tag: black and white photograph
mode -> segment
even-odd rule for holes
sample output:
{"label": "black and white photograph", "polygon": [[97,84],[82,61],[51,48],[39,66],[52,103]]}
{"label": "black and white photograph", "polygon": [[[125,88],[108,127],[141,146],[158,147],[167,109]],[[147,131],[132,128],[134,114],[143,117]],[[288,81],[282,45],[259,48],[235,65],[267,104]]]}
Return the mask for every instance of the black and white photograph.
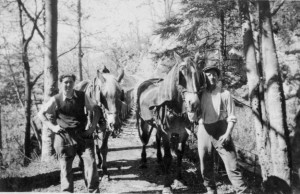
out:
{"label": "black and white photograph", "polygon": [[300,194],[300,0],[0,0],[0,193],[52,193],[165,194]]}

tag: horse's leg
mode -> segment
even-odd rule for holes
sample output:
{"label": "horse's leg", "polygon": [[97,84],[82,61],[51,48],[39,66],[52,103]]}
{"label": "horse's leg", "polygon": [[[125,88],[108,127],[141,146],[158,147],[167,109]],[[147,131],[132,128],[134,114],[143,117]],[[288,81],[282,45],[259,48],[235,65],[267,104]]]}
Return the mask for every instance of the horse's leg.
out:
{"label": "horse's leg", "polygon": [[183,182],[181,181],[183,181],[182,176],[182,160],[184,153],[186,145],[186,140],[181,142],[180,142],[177,147],[176,150],[177,160],[176,173],[176,177],[174,181],[174,187],[176,188],[185,186]]}
{"label": "horse's leg", "polygon": [[161,147],[161,132],[157,130],[156,135],[156,140],[157,148],[156,146],[157,150],[157,162],[160,163],[162,162],[162,158]]}
{"label": "horse's leg", "polygon": [[185,146],[184,143],[179,143],[177,149],[176,148],[177,161],[176,176],[176,177],[178,180],[182,179],[182,175],[181,171],[182,163],[183,154]]}
{"label": "horse's leg", "polygon": [[80,161],[79,159],[79,165],[78,166],[81,171],[84,172],[84,167],[83,160],[81,156],[79,156]]}
{"label": "horse's leg", "polygon": [[103,135],[102,145],[100,149],[101,156],[102,160],[102,164],[103,176],[102,180],[106,180],[105,179],[109,180],[109,174],[107,168],[107,161],[108,145],[108,140],[110,133],[108,132],[104,132]]}
{"label": "horse's leg", "polygon": [[164,171],[165,175],[164,180],[164,186],[162,194],[163,193],[172,193],[171,184],[172,183],[170,175],[170,169],[172,158],[170,146],[170,141],[167,134],[163,133],[162,135],[164,150],[164,156],[163,160],[164,166]]}
{"label": "horse's leg", "polygon": [[97,143],[95,147],[97,158],[98,156],[98,165],[97,165],[100,170],[102,163],[102,158],[101,157],[99,144],[100,144],[99,140],[97,138],[96,142],[97,140]]}
{"label": "horse's leg", "polygon": [[146,166],[147,160],[146,147],[149,141],[153,128],[152,125],[150,130],[147,129],[149,129],[149,125],[143,120],[141,118],[141,126],[140,126],[142,131],[141,138],[141,140],[143,144],[141,156],[141,163],[140,168],[147,168],[147,164]]}

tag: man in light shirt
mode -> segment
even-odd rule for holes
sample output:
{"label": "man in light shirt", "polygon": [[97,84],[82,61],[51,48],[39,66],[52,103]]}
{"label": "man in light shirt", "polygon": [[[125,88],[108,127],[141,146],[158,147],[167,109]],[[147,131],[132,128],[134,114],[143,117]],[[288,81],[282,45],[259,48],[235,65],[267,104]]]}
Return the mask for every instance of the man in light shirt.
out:
{"label": "man in light shirt", "polygon": [[[89,192],[99,192],[99,177],[95,160],[94,147],[94,143],[92,135],[96,127],[100,114],[100,110],[89,96],[81,91],[73,90],[76,78],[74,74],[65,74],[60,76],[61,88],[61,92],[58,94],[50,98],[49,101],[44,104],[38,114],[39,117],[43,123],[46,126],[55,133],[54,147],[60,163],[61,173],[60,175],[61,179],[61,192],[74,192],[72,164],[76,154],[80,155],[82,157],[84,164],[84,169],[83,173],[86,186]],[[87,112],[92,112],[94,116],[91,124],[86,131],[87,117]],[[47,118],[47,114],[51,115],[52,120]]]}
{"label": "man in light shirt", "polygon": [[208,79],[208,87],[203,93],[201,99],[201,118],[199,122],[198,137],[198,149],[200,160],[201,173],[204,181],[204,185],[207,189],[207,193],[215,194],[217,191],[214,176],[214,171],[213,148],[218,152],[224,163],[229,178],[237,193],[246,193],[246,185],[242,179],[242,175],[237,166],[237,161],[235,149],[231,137],[231,133],[237,120],[235,116],[235,109],[233,100],[230,92],[220,87],[218,83],[220,75],[220,71],[217,66],[210,66],[203,69]]}

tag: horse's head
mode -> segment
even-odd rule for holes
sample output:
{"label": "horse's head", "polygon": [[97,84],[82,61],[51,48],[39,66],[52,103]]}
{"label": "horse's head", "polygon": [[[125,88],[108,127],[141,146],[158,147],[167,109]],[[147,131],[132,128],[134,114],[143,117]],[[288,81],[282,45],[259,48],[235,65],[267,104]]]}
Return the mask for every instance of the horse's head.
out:
{"label": "horse's head", "polygon": [[113,75],[109,73],[103,73],[98,70],[97,73],[97,83],[100,87],[101,103],[103,105],[104,113],[107,125],[107,129],[111,132],[114,137],[119,133],[121,125],[121,121],[120,118],[122,102],[121,103],[122,95],[122,90],[119,84],[119,83],[122,79],[124,75],[124,71],[122,69],[122,71],[117,78]]}
{"label": "horse's head", "polygon": [[189,120],[194,123],[197,120],[200,108],[200,95],[202,91],[206,86],[206,83],[205,74],[199,71],[197,67],[194,63],[192,59],[190,57],[186,57],[183,61],[178,55],[176,60],[180,60],[179,69],[179,76],[178,85],[182,86],[182,95],[186,108]]}

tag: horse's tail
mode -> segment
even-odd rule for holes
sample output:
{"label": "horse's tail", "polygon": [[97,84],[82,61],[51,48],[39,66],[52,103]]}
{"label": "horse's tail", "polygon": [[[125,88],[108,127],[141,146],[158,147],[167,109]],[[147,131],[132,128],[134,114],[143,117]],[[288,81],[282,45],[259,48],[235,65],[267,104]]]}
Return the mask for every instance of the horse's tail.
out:
{"label": "horse's tail", "polygon": [[[158,78],[154,78],[145,81],[138,85],[136,89],[134,98],[135,100],[134,107],[135,105],[136,122],[136,126],[138,130],[140,139],[142,140],[141,133],[140,124],[140,120],[142,119],[141,115],[140,100],[141,94],[150,86],[157,83],[161,82],[163,79]],[[152,127],[153,129],[153,126]]]}
{"label": "horse's tail", "polygon": [[141,117],[140,116],[140,97],[142,92],[141,88],[142,89],[141,85],[140,85],[135,89],[134,102],[133,106],[135,110],[136,124],[136,125],[140,139],[141,139],[141,135],[140,122]]}

